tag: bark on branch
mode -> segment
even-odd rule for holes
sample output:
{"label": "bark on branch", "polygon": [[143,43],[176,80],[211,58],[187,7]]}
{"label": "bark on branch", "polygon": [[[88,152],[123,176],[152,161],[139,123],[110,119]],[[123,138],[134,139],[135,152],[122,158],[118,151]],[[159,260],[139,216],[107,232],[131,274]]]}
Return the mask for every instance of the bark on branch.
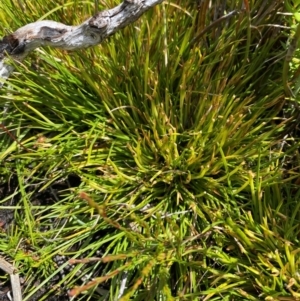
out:
{"label": "bark on branch", "polygon": [[101,43],[106,38],[110,36],[120,29],[121,29],[137,20],[140,16],[152,7],[162,2],[164,0],[124,0],[124,2],[114,8],[102,11],[98,13],[81,24],[77,26],[70,26],[50,20],[40,21],[28,24],[20,28],[10,35],[4,37],[0,42],[0,89],[3,84],[4,80],[7,79],[13,70],[12,66],[7,63],[7,56],[20,61],[31,51],[38,47],[47,45],[48,46],[71,50],[90,47]]}

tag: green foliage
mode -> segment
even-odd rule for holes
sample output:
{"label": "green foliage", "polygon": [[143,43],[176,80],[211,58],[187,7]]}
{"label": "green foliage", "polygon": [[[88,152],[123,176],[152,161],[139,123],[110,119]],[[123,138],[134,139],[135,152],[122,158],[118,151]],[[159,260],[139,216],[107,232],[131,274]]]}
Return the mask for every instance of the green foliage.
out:
{"label": "green foliage", "polygon": [[[68,264],[58,267],[52,260],[55,255],[68,255],[74,259],[84,257],[90,263],[99,249],[104,250],[102,259],[91,265],[81,261],[58,284],[78,295],[78,300],[102,300],[95,286],[106,283],[111,301],[118,297],[122,276],[127,275],[127,288],[120,300],[277,300],[296,300],[300,298],[299,255],[300,208],[299,195],[295,181],[298,177],[298,137],[284,137],[293,119],[286,118],[286,97],[282,78],[289,31],[281,29],[296,21],[284,16],[285,6],[281,1],[217,1],[210,7],[208,0],[198,5],[181,0],[163,4],[151,10],[137,22],[117,34],[101,46],[72,53],[51,49],[38,49],[22,64],[16,64],[17,71],[1,91],[0,105],[7,108],[0,118],[17,141],[3,131],[0,143],[0,172],[3,185],[12,179],[14,189],[1,200],[4,210],[8,201],[17,200],[13,207],[15,223],[1,233],[0,251],[12,259],[31,285],[27,285],[24,299],[28,300]],[[95,10],[89,1],[63,2],[27,1],[19,8],[13,0],[3,0],[0,6],[0,17],[3,35],[6,28],[15,29],[40,17],[72,24],[80,23]],[[80,177],[80,184],[55,188],[75,175]],[[84,275],[92,275],[98,270],[98,278],[81,280]],[[49,193],[51,202],[40,199]],[[34,280],[43,278],[38,286],[33,286]],[[55,286],[48,294],[59,291]],[[117,4],[111,0],[109,7]]]}

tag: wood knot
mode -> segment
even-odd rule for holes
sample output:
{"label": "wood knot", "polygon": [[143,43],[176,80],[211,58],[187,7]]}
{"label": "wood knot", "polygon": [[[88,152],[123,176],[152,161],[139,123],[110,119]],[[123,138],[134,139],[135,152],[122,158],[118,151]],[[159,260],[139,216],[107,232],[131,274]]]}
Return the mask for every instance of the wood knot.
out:
{"label": "wood knot", "polygon": [[110,22],[110,15],[108,11],[102,11],[93,16],[89,22],[89,26],[93,28],[102,29],[106,27],[107,27]]}
{"label": "wood knot", "polygon": [[25,49],[25,43],[20,43],[19,39],[15,38],[15,36],[13,35],[8,35],[10,36],[6,36],[1,40],[0,41],[0,57],[3,58],[5,54],[5,53],[10,54],[15,54],[15,55],[23,53]]}

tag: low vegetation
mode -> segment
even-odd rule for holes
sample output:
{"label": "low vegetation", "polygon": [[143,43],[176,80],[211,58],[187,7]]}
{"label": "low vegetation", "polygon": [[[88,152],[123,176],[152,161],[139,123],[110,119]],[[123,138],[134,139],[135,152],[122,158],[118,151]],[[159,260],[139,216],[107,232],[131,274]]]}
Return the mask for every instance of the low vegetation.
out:
{"label": "low vegetation", "polygon": [[[300,227],[298,126],[299,114],[299,76],[298,31],[297,1],[237,1],[193,1],[179,0],[166,2],[151,10],[133,25],[122,30],[98,47],[76,52],[68,52],[52,49],[38,49],[21,64],[16,64],[16,71],[0,92],[2,132],[0,142],[0,194],[2,215],[0,253],[15,265],[24,279],[23,290],[24,300],[50,300],[50,296],[70,296],[73,300],[300,300]],[[24,1],[2,0],[0,4],[1,36],[39,18],[50,19],[70,24],[78,24],[95,12],[93,3],[85,1]],[[115,6],[119,1],[99,1],[102,8]],[[7,275],[3,275],[1,282],[10,284]]]}

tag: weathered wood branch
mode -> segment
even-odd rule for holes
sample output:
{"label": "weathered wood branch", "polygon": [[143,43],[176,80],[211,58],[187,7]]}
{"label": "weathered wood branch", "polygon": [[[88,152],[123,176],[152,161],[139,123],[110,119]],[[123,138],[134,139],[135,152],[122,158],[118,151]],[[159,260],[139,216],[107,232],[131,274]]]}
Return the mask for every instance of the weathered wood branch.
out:
{"label": "weathered wood branch", "polygon": [[152,7],[162,2],[164,0],[124,0],[123,3],[111,9],[105,10],[98,13],[81,24],[77,26],[71,26],[49,20],[39,21],[28,24],[20,28],[10,35],[4,37],[0,42],[0,88],[13,70],[12,66],[8,64],[7,59],[8,56],[19,61],[25,58],[28,53],[38,47],[47,45],[48,46],[70,50],[85,48],[99,44],[105,39],[126,26],[135,21],[144,13]]}
{"label": "weathered wood branch", "polygon": [[21,287],[20,283],[20,279],[18,274],[16,270],[13,265],[12,265],[3,258],[0,257],[0,269],[1,269],[10,275],[11,285],[12,286],[13,298],[14,301],[22,301]]}

